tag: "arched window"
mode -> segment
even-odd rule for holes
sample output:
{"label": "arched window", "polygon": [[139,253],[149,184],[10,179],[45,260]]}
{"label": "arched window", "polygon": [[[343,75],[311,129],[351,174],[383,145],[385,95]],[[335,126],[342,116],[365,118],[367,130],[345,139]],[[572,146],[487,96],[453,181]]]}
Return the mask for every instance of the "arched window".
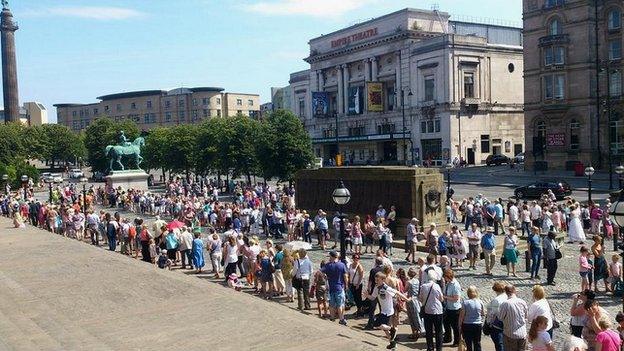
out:
{"label": "arched window", "polygon": [[610,134],[611,150],[614,155],[624,155],[624,120],[622,120],[622,113],[619,111],[612,111],[610,120]]}
{"label": "arched window", "polygon": [[549,35],[557,35],[561,34],[561,24],[559,20],[560,19],[554,18],[549,22],[549,27],[548,25],[549,31]]}
{"label": "arched window", "polygon": [[614,8],[608,12],[607,19],[608,17],[608,28],[609,30],[613,30],[620,29],[621,27],[621,20],[622,14],[620,9],[616,8]]}
{"label": "arched window", "polygon": [[545,139],[546,135],[546,125],[544,121],[539,121],[536,125],[536,136],[539,137],[543,139]]}
{"label": "arched window", "polygon": [[579,149],[580,141],[580,135],[579,137],[580,129],[580,124],[577,120],[573,119],[570,122],[569,126],[570,130],[570,149],[573,150],[577,150]]}

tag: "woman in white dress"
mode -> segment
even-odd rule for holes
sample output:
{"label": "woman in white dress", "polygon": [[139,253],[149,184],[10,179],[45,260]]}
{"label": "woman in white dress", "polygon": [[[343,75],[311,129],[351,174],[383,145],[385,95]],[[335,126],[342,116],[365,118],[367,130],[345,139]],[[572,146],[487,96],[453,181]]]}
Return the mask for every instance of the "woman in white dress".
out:
{"label": "woman in white dress", "polygon": [[[451,262],[453,266],[458,267],[463,267],[463,260],[466,259],[467,253],[467,241],[464,237],[462,233],[457,227],[458,226],[453,226],[450,233],[451,243],[454,251],[449,254],[450,258],[456,262]],[[466,244],[464,243],[466,240]]]}
{"label": "woman in white dress", "polygon": [[542,231],[548,233],[546,232],[550,231],[552,226],[554,225],[552,219],[553,214],[549,208],[546,208],[544,212],[543,211]]}
{"label": "woman in white dress", "polygon": [[570,207],[570,221],[568,231],[569,243],[579,242],[582,244],[586,239],[584,231],[580,218],[580,211],[577,205],[575,204]]}

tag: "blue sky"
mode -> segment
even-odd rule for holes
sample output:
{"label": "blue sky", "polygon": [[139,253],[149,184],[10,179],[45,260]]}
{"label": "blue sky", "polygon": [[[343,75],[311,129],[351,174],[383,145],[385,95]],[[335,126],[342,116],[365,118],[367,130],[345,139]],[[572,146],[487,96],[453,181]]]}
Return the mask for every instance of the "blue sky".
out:
{"label": "blue sky", "polygon": [[510,21],[521,24],[521,0],[428,0],[424,1],[380,0],[110,0],[9,0],[9,6],[20,27],[16,34],[20,101],[40,101],[46,105],[51,120],[56,121],[55,103],[68,102],[86,103],[95,102],[97,96],[116,92],[149,89],[168,89],[181,86],[219,86],[233,92],[260,93],[262,103],[269,99],[270,86],[286,86],[289,73],[307,68],[302,58],[308,54],[308,40],[355,23],[407,7],[430,9],[433,4],[438,4],[440,10],[455,15]]}

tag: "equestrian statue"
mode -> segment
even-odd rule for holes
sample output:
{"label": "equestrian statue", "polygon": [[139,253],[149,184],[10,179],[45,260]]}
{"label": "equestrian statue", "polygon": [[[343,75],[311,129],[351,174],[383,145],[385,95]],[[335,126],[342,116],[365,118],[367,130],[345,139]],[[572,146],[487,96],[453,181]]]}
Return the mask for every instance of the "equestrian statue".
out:
{"label": "equestrian statue", "polygon": [[141,170],[140,165],[143,159],[140,154],[141,153],[141,149],[145,144],[144,137],[137,137],[134,141],[130,142],[127,139],[123,131],[120,131],[118,138],[118,145],[110,145],[106,146],[105,153],[109,161],[109,172],[115,171],[114,166],[115,164],[119,166],[120,170],[125,170],[124,166],[121,161],[122,156],[127,156],[131,159],[135,160],[137,169]]}

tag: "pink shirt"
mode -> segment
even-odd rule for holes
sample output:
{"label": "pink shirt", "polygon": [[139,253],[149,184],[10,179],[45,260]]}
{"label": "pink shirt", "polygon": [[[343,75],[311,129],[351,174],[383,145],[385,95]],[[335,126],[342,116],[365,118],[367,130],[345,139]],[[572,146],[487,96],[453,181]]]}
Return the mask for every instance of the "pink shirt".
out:
{"label": "pink shirt", "polygon": [[611,330],[606,330],[597,334],[596,341],[602,345],[601,351],[619,351],[620,346],[621,342],[620,336],[615,331]]}
{"label": "pink shirt", "polygon": [[586,257],[582,255],[579,258],[579,272],[588,272],[591,268],[591,267],[588,262],[587,257]]}

